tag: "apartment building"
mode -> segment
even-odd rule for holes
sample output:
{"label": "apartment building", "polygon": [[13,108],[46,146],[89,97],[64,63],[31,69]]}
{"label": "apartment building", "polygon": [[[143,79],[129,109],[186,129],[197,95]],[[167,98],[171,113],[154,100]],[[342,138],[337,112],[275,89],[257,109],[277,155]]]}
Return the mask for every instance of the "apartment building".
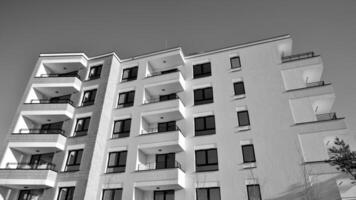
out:
{"label": "apartment building", "polygon": [[321,57],[311,52],[296,55],[292,53],[292,38],[288,35],[276,37],[196,54],[184,55],[180,47],[146,54],[122,60],[114,53],[88,58],[84,53],[41,54],[37,62],[8,133],[3,136],[0,157],[0,199],[14,200],[195,200],[329,199],[351,198],[355,189],[347,178],[325,162],[329,157],[327,149],[332,146],[336,137],[342,138],[354,147],[354,137],[348,130],[343,117],[336,114],[332,107],[335,99],[332,84],[323,81],[322,76],[324,66]]}

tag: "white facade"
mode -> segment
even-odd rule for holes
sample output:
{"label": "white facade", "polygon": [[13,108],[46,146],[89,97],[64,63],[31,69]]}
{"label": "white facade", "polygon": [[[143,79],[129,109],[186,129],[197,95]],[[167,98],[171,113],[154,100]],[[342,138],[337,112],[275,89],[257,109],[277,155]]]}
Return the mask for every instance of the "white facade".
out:
{"label": "white facade", "polygon": [[[332,85],[322,81],[323,65],[322,58],[311,53],[292,56],[292,40],[289,35],[277,37],[193,55],[185,56],[180,48],[171,49],[122,60],[115,53],[89,58],[83,54],[42,54],[39,58],[8,134],[4,137],[0,165],[0,199],[16,200],[27,191],[34,199],[55,200],[64,192],[60,188],[75,187],[72,199],[81,200],[103,199],[104,191],[110,189],[118,189],[122,200],[154,200],[155,190],[157,200],[161,190],[167,192],[166,200],[173,190],[174,199],[196,200],[199,188],[219,188],[220,200],[249,200],[247,186],[259,186],[262,199],[347,199],[356,196],[349,179],[324,162],[329,156],[327,151],[336,137],[342,138],[355,149],[355,138],[348,130],[343,117],[336,115],[332,108],[335,98]],[[203,168],[215,168],[216,162],[197,166],[197,152],[208,149],[217,150],[217,169],[199,172]],[[214,116],[214,134],[196,135],[196,118]],[[214,100],[197,105],[194,91],[205,88],[212,88]],[[115,152],[126,152],[126,159],[116,162],[114,169],[121,172],[112,172],[108,170],[109,154]],[[193,68],[203,63],[210,63],[211,72],[194,79]],[[255,159],[247,161],[243,158],[242,147],[253,146]],[[134,90],[134,101],[123,103],[119,99],[120,94]],[[160,168],[157,154],[170,154],[174,160],[166,161]],[[236,95],[233,85],[243,81],[244,93]],[[101,66],[100,75],[90,79],[91,67]],[[173,129],[162,130],[157,124],[174,121]],[[237,112],[248,111],[248,124],[239,118]],[[68,165],[70,151],[83,149],[82,155],[72,154],[73,163]],[[232,68],[231,57],[240,59],[240,66]],[[131,75],[126,69],[137,67],[137,77]],[[114,130],[115,121],[127,120],[119,127]],[[205,121],[205,127],[212,127],[211,121]],[[90,125],[78,130],[81,123]],[[93,95],[84,92],[95,89]],[[250,194],[251,200],[260,195]],[[129,124],[129,132],[125,127],[125,123]],[[83,107],[83,98],[88,100]],[[209,199],[216,200],[212,193]],[[132,77],[128,82],[124,78]]]}

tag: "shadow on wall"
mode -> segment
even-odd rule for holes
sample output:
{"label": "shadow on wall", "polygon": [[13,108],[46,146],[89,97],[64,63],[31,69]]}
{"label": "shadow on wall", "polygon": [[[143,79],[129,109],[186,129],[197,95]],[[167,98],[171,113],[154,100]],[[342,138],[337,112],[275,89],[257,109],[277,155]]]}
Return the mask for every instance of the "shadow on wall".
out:
{"label": "shadow on wall", "polygon": [[311,188],[306,186],[307,185],[301,184],[296,184],[292,185],[288,191],[280,196],[281,197],[265,199],[268,200],[341,200],[340,193],[337,184],[337,179],[344,178],[345,176],[346,175],[339,174],[335,176],[324,181],[312,184]]}

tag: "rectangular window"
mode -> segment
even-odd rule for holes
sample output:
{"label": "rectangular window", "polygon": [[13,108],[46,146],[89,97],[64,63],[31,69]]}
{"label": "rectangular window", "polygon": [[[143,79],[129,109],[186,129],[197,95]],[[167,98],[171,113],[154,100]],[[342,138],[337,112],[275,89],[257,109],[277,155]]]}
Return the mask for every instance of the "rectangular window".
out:
{"label": "rectangular window", "polygon": [[215,102],[213,100],[213,88],[211,87],[206,87],[208,88],[195,89],[194,92],[194,105],[199,105],[204,104],[211,103]]}
{"label": "rectangular window", "polygon": [[170,153],[166,154],[156,154],[156,169],[162,169],[175,168],[175,153]]}
{"label": "rectangular window", "polygon": [[82,102],[82,106],[86,106],[93,105],[94,103],[97,91],[97,89],[92,89],[94,90],[89,90],[84,92]]}
{"label": "rectangular window", "polygon": [[110,152],[109,155],[108,163],[107,168],[107,173],[120,173],[125,172],[127,155],[127,151],[122,151],[118,152]]}
{"label": "rectangular window", "polygon": [[160,191],[154,191],[154,200],[174,200],[174,190],[162,190]]}
{"label": "rectangular window", "polygon": [[90,121],[90,117],[85,117],[87,118],[82,118],[78,119],[76,125],[74,133],[74,136],[82,136],[87,135],[88,130]]}
{"label": "rectangular window", "polygon": [[137,79],[138,69],[138,65],[137,67],[127,68],[123,70],[122,78],[122,82],[130,81],[135,80]]}
{"label": "rectangular window", "polygon": [[114,189],[104,189],[103,192],[102,200],[122,200],[122,189],[120,188],[116,188]]}
{"label": "rectangular window", "polygon": [[179,98],[178,97],[176,93],[171,93],[173,94],[161,95],[159,97],[159,101],[166,101],[171,100]]}
{"label": "rectangular window", "polygon": [[220,188],[218,187],[212,187],[210,188],[197,188],[196,190],[197,200],[219,200],[221,199],[220,194]]}
{"label": "rectangular window", "polygon": [[193,77],[194,79],[204,77],[211,76],[211,63],[209,62],[207,63],[200,64],[194,65],[193,66]]}
{"label": "rectangular window", "polygon": [[253,144],[247,144],[249,145],[244,145],[242,146],[243,162],[246,163],[256,162],[254,150],[254,148]]}
{"label": "rectangular window", "polygon": [[240,127],[243,126],[248,126],[250,125],[249,114],[247,110],[243,111],[238,111],[237,114],[238,120],[238,124]]}
{"label": "rectangular window", "polygon": [[130,107],[134,105],[134,101],[135,91],[127,91],[129,92],[124,92],[119,94],[118,107],[119,108]]}
{"label": "rectangular window", "polygon": [[63,121],[61,121],[59,122],[52,123],[46,124],[42,124],[41,126],[40,133],[45,134],[59,134],[64,133],[63,129],[62,131]]}
{"label": "rectangular window", "polygon": [[260,189],[260,188],[259,184],[255,184],[251,185],[247,185],[247,188],[248,200],[262,200]]}
{"label": "rectangular window", "polygon": [[68,152],[68,156],[66,165],[65,170],[66,171],[79,171],[80,167],[81,160],[83,152],[83,149],[80,149],[76,150],[72,150]]}
{"label": "rectangular window", "polygon": [[74,198],[73,199],[75,187],[62,187],[58,189],[60,190],[59,191],[57,200],[73,200]]}
{"label": "rectangular window", "polygon": [[196,172],[213,171],[219,170],[218,169],[218,160],[217,149],[207,149],[203,150],[197,150],[195,151],[196,167]]}
{"label": "rectangular window", "polygon": [[211,116],[198,117],[194,119],[195,129],[195,136],[207,135],[214,134],[215,134],[215,118],[212,114]]}
{"label": "rectangular window", "polygon": [[31,190],[20,190],[20,191],[19,195],[18,200],[35,200],[40,199],[41,194],[42,196],[43,190],[39,189],[33,189]]}
{"label": "rectangular window", "polygon": [[91,80],[100,78],[102,67],[104,65],[96,65],[98,66],[94,66],[90,68],[88,79]]}
{"label": "rectangular window", "polygon": [[241,66],[240,57],[238,56],[234,57],[231,57],[230,60],[231,65],[231,69],[234,69],[241,68]]}
{"label": "rectangular window", "polygon": [[244,82],[240,81],[241,82],[235,82],[234,85],[234,91],[235,95],[241,95],[245,94]]}
{"label": "rectangular window", "polygon": [[129,137],[130,133],[131,121],[131,119],[125,119],[123,120],[119,120],[114,122],[113,138],[118,138]]}
{"label": "rectangular window", "polygon": [[170,121],[168,122],[164,122],[158,123],[158,132],[162,132],[175,131],[176,129],[176,122],[174,121]]}

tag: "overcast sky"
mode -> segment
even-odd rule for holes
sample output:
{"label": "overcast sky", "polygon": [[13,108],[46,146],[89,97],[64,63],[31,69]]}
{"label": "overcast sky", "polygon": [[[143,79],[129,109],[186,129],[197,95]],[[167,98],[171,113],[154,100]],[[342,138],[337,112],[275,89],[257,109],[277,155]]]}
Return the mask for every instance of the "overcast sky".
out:
{"label": "overcast sky", "polygon": [[85,52],[89,57],[115,51],[121,59],[136,55],[162,49],[166,47],[181,46],[185,54],[230,46],[236,44],[267,38],[283,34],[291,34],[294,44],[293,48],[295,53],[314,51],[322,56],[325,68],[324,75],[325,82],[332,82],[336,93],[334,109],[340,117],[346,116],[348,124],[352,131],[356,129],[356,0],[350,0],[266,0],[262,1],[218,0],[214,1],[206,0],[162,0],[122,1],[118,0],[89,2],[89,0],[59,1],[38,0],[32,1],[0,0],[0,126],[2,134],[6,134],[38,57],[40,53],[69,52]]}

